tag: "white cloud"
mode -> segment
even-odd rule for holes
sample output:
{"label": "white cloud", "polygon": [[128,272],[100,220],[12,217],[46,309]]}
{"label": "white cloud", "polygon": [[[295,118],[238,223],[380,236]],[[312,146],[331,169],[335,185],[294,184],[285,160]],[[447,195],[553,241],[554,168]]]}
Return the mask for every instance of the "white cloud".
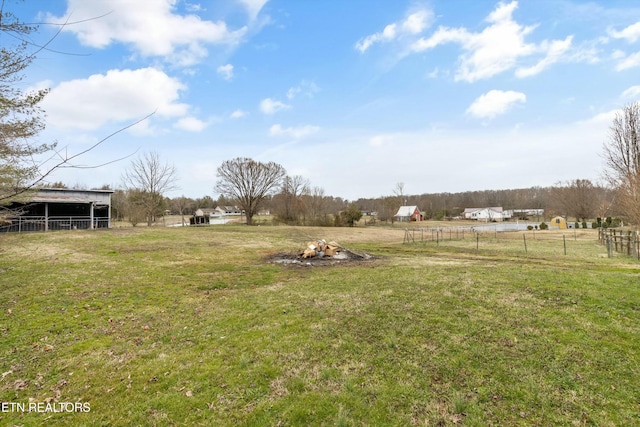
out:
{"label": "white cloud", "polygon": [[526,95],[520,92],[510,91],[492,90],[477,98],[467,110],[467,113],[478,118],[493,118],[504,113],[511,108],[517,103],[522,103],[526,102]]}
{"label": "white cloud", "polygon": [[619,60],[625,58],[626,55],[624,51],[617,49],[613,51],[611,55],[611,58],[615,60]]}
{"label": "white cloud", "polygon": [[292,87],[288,90],[286,96],[290,100],[301,94],[309,98],[311,98],[321,90],[314,82],[309,82],[303,79],[298,86]]}
{"label": "white cloud", "polygon": [[270,98],[266,98],[261,101],[259,107],[261,111],[265,114],[274,114],[279,111],[291,108],[291,106],[284,103],[280,101]]}
{"label": "white cloud", "polygon": [[244,6],[251,20],[255,20],[258,15],[264,6],[269,0],[238,0],[240,4]]}
{"label": "white cloud", "polygon": [[374,43],[383,41],[387,41],[392,40],[395,36],[395,32],[396,24],[391,24],[386,26],[382,32],[376,33],[368,36],[358,41],[354,47],[362,53],[363,53],[371,47]]}
{"label": "white cloud", "polygon": [[640,98],[640,85],[636,85],[630,87],[623,92],[621,96],[622,98],[633,99]]}
{"label": "white cloud", "polygon": [[403,30],[411,34],[416,34],[420,33],[431,23],[432,17],[432,13],[426,10],[420,10],[416,12],[409,15],[401,25]]}
{"label": "white cloud", "polygon": [[248,113],[240,109],[237,109],[230,114],[230,118],[235,119],[237,119],[245,117],[249,114]]}
{"label": "white cloud", "polygon": [[134,121],[155,111],[158,117],[173,118],[186,116],[189,106],[179,102],[180,92],[186,88],[180,81],[167,75],[163,72],[154,68],[144,68],[135,70],[111,70],[104,74],[94,74],[85,79],[80,79],[63,82],[52,88],[50,93],[43,101],[43,107],[47,112],[47,121],[49,125],[65,128],[96,129],[108,122]]}
{"label": "white cloud", "polygon": [[392,41],[405,35],[413,35],[421,33],[424,29],[430,25],[433,18],[433,13],[425,9],[422,9],[408,15],[403,21],[389,24],[380,32],[372,34],[361,39],[356,43],[355,48],[363,53],[371,47],[375,43]]}
{"label": "white cloud", "polygon": [[576,123],[579,125],[602,125],[602,129],[607,129],[613,121],[618,110],[612,110],[608,111],[596,114],[596,115],[586,120]]}
{"label": "white cloud", "polygon": [[618,71],[623,71],[631,68],[640,67],[640,51],[625,57],[619,58],[618,57],[619,61],[615,68],[617,72]]}
{"label": "white cloud", "polygon": [[201,4],[191,3],[185,2],[185,7],[187,11],[192,12],[200,12],[204,10]]}
{"label": "white cloud", "polygon": [[227,65],[222,65],[217,68],[217,72],[223,79],[227,80],[231,80],[234,76],[234,66],[231,64],[225,64]]}
{"label": "white cloud", "polygon": [[420,52],[434,48],[442,44],[453,42],[457,42],[462,44],[467,43],[472,39],[472,34],[463,28],[453,29],[455,28],[440,27],[430,38],[420,38],[411,45],[411,49],[415,52]]}
{"label": "white cloud", "polygon": [[516,70],[516,77],[529,77],[538,74],[548,68],[553,64],[559,61],[569,49],[571,46],[573,36],[569,36],[564,40],[556,40],[549,43],[545,41],[542,45],[542,50],[546,52],[546,56],[535,65],[530,67],[521,67]]}
{"label": "white cloud", "polygon": [[298,139],[305,137],[318,132],[321,129],[317,126],[307,125],[303,126],[283,128],[280,124],[274,124],[269,130],[269,136],[288,136],[293,138]]}
{"label": "white cloud", "polygon": [[193,132],[200,132],[207,127],[207,123],[194,117],[183,117],[176,122],[175,127],[182,130]]}
{"label": "white cloud", "polygon": [[203,20],[195,14],[181,15],[175,13],[176,2],[171,0],[147,0],[143,1],[117,0],[68,0],[65,17],[48,16],[48,20],[54,22],[64,22],[69,15],[75,24],[63,27],[63,31],[75,34],[83,45],[102,49],[117,42],[129,45],[138,53],[145,57],[159,57],[172,63],[183,66],[189,66],[198,62],[207,55],[206,45],[211,44],[233,45],[238,43],[247,31],[247,26],[231,31],[223,21],[214,22]]}
{"label": "white cloud", "polygon": [[640,39],[640,22],[631,25],[627,27],[620,31],[611,30],[609,33],[610,36],[617,39],[623,39],[631,43],[634,43]]}
{"label": "white cloud", "polygon": [[455,28],[441,27],[428,38],[421,38],[413,43],[410,49],[414,52],[422,52],[446,43],[459,43],[464,52],[459,57],[459,67],[455,74],[455,80],[472,82],[490,77],[516,67],[521,59],[534,55],[544,55],[542,59],[534,66],[518,69],[517,76],[522,77],[529,76],[540,72],[561,59],[571,46],[572,36],[568,37],[564,40],[544,41],[537,45],[525,42],[525,37],[532,33],[536,26],[522,26],[512,19],[512,15],[518,5],[517,0],[509,3],[499,3],[496,8],[486,19],[489,25],[480,32],[474,33],[464,28]]}

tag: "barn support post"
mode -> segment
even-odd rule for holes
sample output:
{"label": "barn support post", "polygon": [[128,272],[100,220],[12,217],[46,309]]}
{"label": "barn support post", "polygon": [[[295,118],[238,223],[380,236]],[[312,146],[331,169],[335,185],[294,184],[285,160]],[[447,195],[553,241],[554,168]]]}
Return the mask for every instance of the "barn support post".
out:
{"label": "barn support post", "polygon": [[44,204],[45,222],[44,231],[48,231],[49,229],[49,204],[50,203],[46,202]]}
{"label": "barn support post", "polygon": [[94,229],[94,203],[92,202],[90,202],[90,224],[89,228],[92,229]]}

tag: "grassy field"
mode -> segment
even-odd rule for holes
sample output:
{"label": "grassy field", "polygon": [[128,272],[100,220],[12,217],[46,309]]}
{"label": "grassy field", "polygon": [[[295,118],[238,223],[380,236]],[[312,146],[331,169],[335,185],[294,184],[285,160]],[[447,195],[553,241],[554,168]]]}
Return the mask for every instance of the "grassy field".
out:
{"label": "grassy field", "polygon": [[[199,228],[140,228],[0,236],[0,425],[91,425],[114,426],[149,425],[346,426],[417,425],[583,425],[616,426],[640,424],[640,262],[623,256],[609,258],[590,229],[563,237],[561,233],[510,234],[446,241],[403,244],[402,229],[220,226]],[[375,261],[317,267],[275,265],[264,260],[273,253],[299,250],[309,238],[335,240],[352,250],[375,255]]]}

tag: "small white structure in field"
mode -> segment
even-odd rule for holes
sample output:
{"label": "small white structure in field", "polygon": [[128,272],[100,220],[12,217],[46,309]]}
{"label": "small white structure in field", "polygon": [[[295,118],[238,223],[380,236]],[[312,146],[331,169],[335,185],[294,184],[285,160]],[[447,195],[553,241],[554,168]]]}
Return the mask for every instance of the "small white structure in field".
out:
{"label": "small white structure in field", "polygon": [[511,218],[511,211],[504,211],[502,207],[486,207],[484,208],[465,208],[463,215],[465,219],[469,219],[488,222],[501,221],[506,220]]}

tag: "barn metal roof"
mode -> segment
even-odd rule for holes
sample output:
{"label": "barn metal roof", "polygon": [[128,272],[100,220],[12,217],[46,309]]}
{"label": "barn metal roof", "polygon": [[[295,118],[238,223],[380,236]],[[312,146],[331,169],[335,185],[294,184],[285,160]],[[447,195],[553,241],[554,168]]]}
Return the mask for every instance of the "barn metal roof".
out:
{"label": "barn metal roof", "polygon": [[66,189],[39,189],[38,191],[31,200],[31,202],[40,203],[86,203],[109,204],[110,200],[110,195],[114,192],[111,190],[88,190]]}

